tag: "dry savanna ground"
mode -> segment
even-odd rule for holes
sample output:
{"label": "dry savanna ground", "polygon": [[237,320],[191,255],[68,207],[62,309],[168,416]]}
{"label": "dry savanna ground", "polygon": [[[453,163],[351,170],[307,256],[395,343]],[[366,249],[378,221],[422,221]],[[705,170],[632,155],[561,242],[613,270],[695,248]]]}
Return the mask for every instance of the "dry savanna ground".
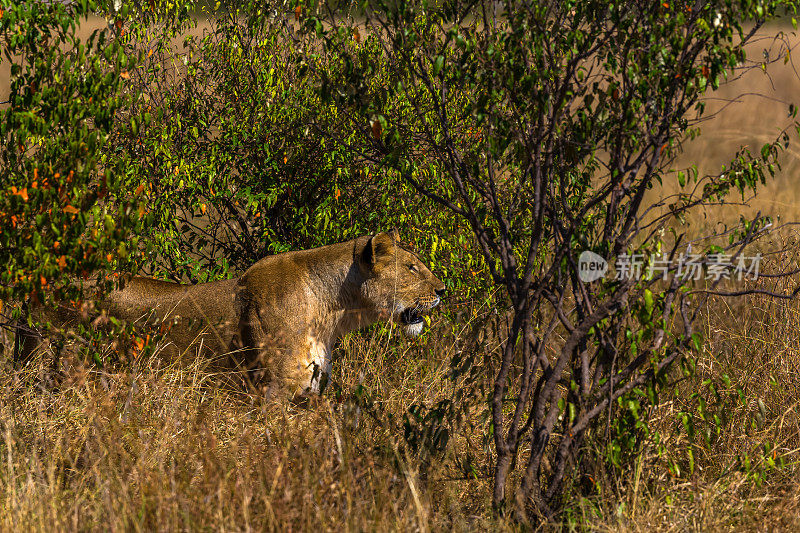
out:
{"label": "dry savanna ground", "polygon": [[[473,411],[477,429],[456,431],[444,460],[422,461],[403,442],[402,415],[411,404],[447,399],[452,387],[446,376],[449,359],[483,309],[467,306],[449,310],[453,322],[440,320],[417,341],[401,339],[396,331],[377,329],[344,340],[334,369],[334,387],[315,408],[306,410],[244,393],[205,368],[203,360],[177,367],[156,357],[143,358],[130,367],[102,369],[67,359],[60,374],[53,373],[46,353],[24,369],[12,369],[9,358],[11,336],[3,331],[4,354],[0,362],[0,530],[285,530],[289,531],[394,530],[501,530],[515,528],[490,512],[489,451],[483,441],[479,405]],[[675,475],[658,455],[655,441],[647,441],[630,470],[603,482],[597,495],[573,500],[555,529],[572,527],[614,531],[790,529],[800,528],[800,379],[800,307],[797,302],[750,296],[745,298],[712,300],[700,323],[707,339],[695,376],[678,385],[680,392],[649,414],[652,427],[660,430],[665,448],[679,450],[690,447],[674,413],[691,405],[691,393],[703,390],[703,380],[731,378],[725,392],[743,391],[742,401],[731,404],[728,418],[712,445],[694,441],[694,473]],[[765,74],[755,69],[714,95],[709,108],[720,112],[690,144],[678,165],[696,163],[701,174],[715,172],[744,144],[757,150],[788,124],[788,102],[800,93],[800,80],[792,64],[779,61]],[[711,208],[691,221],[687,231],[699,233],[741,214],[772,213],[784,221],[800,220],[800,141],[794,133],[780,174],[747,203]],[[788,227],[771,235],[762,250],[786,248],[787,252],[766,257],[762,269],[773,272],[797,265],[795,229]],[[799,276],[761,283],[776,292],[790,291],[800,280]],[[350,393],[361,384],[374,401],[371,407],[359,406]],[[469,455],[478,466],[468,479],[453,464]],[[751,57],[760,58],[769,40],[751,47]],[[752,458],[749,470],[739,467],[742,457]]]}

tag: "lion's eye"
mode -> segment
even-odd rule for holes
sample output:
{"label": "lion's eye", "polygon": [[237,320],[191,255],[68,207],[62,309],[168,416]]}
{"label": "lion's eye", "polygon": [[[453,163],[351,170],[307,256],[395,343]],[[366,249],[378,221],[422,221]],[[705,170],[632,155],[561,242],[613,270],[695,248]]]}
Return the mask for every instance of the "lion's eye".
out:
{"label": "lion's eye", "polygon": [[407,266],[411,272],[417,272],[417,267],[415,265],[411,264]]}

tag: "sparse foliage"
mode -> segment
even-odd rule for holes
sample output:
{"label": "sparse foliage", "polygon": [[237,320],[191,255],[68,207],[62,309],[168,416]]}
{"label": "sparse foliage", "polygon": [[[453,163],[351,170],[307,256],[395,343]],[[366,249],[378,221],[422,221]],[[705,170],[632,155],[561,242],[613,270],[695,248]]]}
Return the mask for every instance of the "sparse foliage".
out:
{"label": "sparse foliage", "polygon": [[[494,286],[502,288],[511,318],[505,340],[498,353],[490,402],[496,462],[494,468],[494,506],[501,512],[511,504],[520,520],[551,518],[560,507],[572,473],[581,469],[581,452],[587,437],[601,435],[606,420],[636,420],[643,405],[658,405],[658,391],[672,363],[693,356],[703,343],[692,324],[704,298],[692,296],[687,278],[678,276],[673,265],[668,281],[647,273],[587,283],[580,279],[577,255],[587,249],[613,261],[625,255],[657,256],[677,262],[683,237],[671,223],[696,207],[723,200],[730,191],[752,191],[775,171],[777,153],[789,139],[785,133],[757,154],[737,153],[729,169],[717,176],[693,177],[686,190],[667,206],[648,200],[648,191],[663,184],[686,135],[704,114],[703,94],[716,88],[745,58],[743,47],[765,21],[795,7],[793,3],[571,2],[513,2],[365,3],[364,23],[323,10],[306,20],[307,50],[317,38],[336,70],[320,71],[319,93],[362,135],[347,147],[368,163],[395,172],[422,197],[464,221],[469,226]],[[711,254],[725,252],[737,258],[768,222],[758,217],[725,242],[711,239],[699,251],[706,262]],[[353,36],[366,25],[365,43]]]}

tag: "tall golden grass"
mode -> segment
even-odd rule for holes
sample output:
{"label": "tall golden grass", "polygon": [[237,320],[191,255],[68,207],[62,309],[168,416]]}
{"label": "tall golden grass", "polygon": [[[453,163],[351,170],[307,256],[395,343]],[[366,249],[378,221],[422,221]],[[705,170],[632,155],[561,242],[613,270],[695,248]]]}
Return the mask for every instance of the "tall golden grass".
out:
{"label": "tall golden grass", "polygon": [[[468,483],[449,480],[445,468],[421,468],[420,462],[408,454],[399,435],[381,417],[371,417],[351,403],[323,400],[313,409],[301,409],[227,387],[226,381],[208,371],[200,358],[193,365],[167,366],[156,356],[124,371],[107,371],[68,363],[62,373],[54,374],[45,357],[17,372],[6,366],[0,380],[0,428],[3,456],[0,471],[0,527],[4,530],[228,530],[334,531],[463,529],[495,527],[486,511],[488,490],[484,480]],[[347,388],[365,382],[385,410],[399,414],[411,403],[440,397],[448,360],[432,334],[422,338],[422,347],[404,349],[382,331],[370,337],[349,340],[334,377]]]}

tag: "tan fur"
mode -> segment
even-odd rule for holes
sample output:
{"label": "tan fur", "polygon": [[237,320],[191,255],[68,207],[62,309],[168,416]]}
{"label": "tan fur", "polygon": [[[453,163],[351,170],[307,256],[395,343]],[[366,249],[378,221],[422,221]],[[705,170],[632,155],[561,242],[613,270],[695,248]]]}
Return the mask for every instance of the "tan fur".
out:
{"label": "tan fur", "polygon": [[271,387],[285,387],[295,394],[323,389],[328,379],[333,346],[342,335],[381,320],[403,323],[406,333],[416,336],[422,329],[420,314],[437,305],[445,287],[415,254],[399,245],[396,230],[319,248],[269,256],[257,262],[238,279],[194,285],[185,285],[137,277],[109,296],[109,313],[125,319],[164,322],[170,326],[168,338],[179,352],[201,344],[217,354],[229,353],[233,364],[247,369],[252,378]]}

